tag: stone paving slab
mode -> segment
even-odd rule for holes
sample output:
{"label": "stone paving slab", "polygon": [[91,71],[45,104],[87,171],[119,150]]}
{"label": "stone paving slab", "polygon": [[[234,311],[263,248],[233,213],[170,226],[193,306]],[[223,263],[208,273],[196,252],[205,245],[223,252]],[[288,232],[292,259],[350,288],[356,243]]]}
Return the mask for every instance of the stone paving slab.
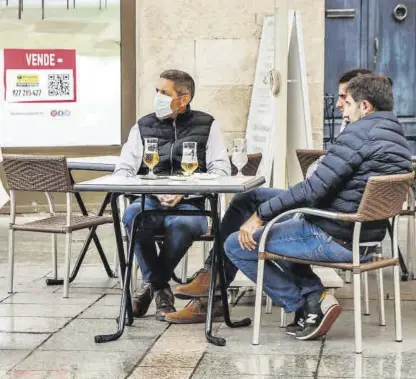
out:
{"label": "stone paving slab", "polygon": [[5,350],[31,350],[37,347],[48,338],[49,338],[51,334],[42,334],[20,333],[12,333],[0,332],[0,351]]}
{"label": "stone paving slab", "polygon": [[87,353],[84,351],[71,351],[70,355],[67,351],[36,351],[21,363],[16,366],[17,370],[45,371],[52,370],[60,371],[61,370],[75,372],[75,373],[82,372],[86,373],[90,371],[100,373],[104,376],[117,375],[122,375],[127,376],[134,368],[137,362],[140,358],[140,352],[133,351],[131,352],[100,352],[90,351]]}
{"label": "stone paving slab", "polygon": [[55,332],[61,328],[71,320],[70,318],[53,318],[31,317],[0,317],[0,332],[17,332],[44,333],[48,333]]}
{"label": "stone paving slab", "polygon": [[318,355],[293,355],[287,354],[282,356],[272,355],[228,354],[225,352],[221,356],[208,354],[204,356],[192,378],[236,378],[245,375],[257,375],[287,378],[294,374],[300,377],[313,377],[317,368],[318,360]]}
{"label": "stone paving slab", "polygon": [[190,378],[194,370],[193,368],[177,368],[155,367],[148,367],[138,366],[129,377],[131,379],[153,379],[158,378],[181,379],[185,379]]}
{"label": "stone paving slab", "polygon": [[30,350],[0,350],[0,370],[4,370],[6,371],[11,369],[21,361],[28,355],[30,354]]}
{"label": "stone paving slab", "polygon": [[[345,285],[336,294],[345,310],[324,340],[301,342],[285,334],[280,327],[280,308],[274,306],[272,314],[263,314],[259,346],[251,345],[252,327],[232,329],[221,323],[213,323],[213,333],[227,339],[226,347],[217,347],[206,342],[203,324],[191,325],[171,325],[154,320],[155,307],[153,302],[146,317],[135,320],[118,341],[96,345],[94,335],[113,333],[117,328],[115,318],[119,310],[121,295],[119,279],[108,279],[94,249],[88,252],[86,263],[81,269],[77,278],[70,287],[70,298],[62,299],[62,286],[47,287],[44,278],[50,274],[50,238],[37,237],[31,232],[22,242],[16,265],[15,295],[7,295],[7,263],[0,263],[0,325],[7,326],[8,332],[0,332],[0,378],[60,378],[80,379],[149,378],[243,378],[335,378],[339,377],[388,378],[415,378],[411,370],[416,370],[416,330],[415,323],[416,301],[402,301],[404,342],[394,342],[394,324],[393,301],[386,300],[387,327],[378,327],[375,276],[370,273],[371,316],[363,316],[363,342],[364,352],[358,360],[354,351],[354,329],[352,285]],[[232,308],[232,320],[253,316],[254,293],[248,292],[236,308]],[[102,230],[104,248],[111,263],[114,244],[111,228]],[[404,300],[416,300],[416,281],[401,283]],[[200,268],[202,251],[195,248],[189,258],[189,273]],[[0,262],[7,262],[7,234],[0,229]],[[392,298],[391,270],[385,270],[385,298]],[[176,301],[177,310],[186,305],[188,301]],[[81,246],[84,235],[80,234],[76,247]],[[33,247],[40,250],[33,255]]]}
{"label": "stone paving slab", "polygon": [[26,304],[36,304],[40,305],[44,304],[63,305],[84,305],[86,306],[91,304],[100,298],[100,295],[86,294],[74,294],[66,299],[62,297],[62,294],[46,293],[16,293],[5,300],[1,303]]}
{"label": "stone paving slab", "polygon": [[0,303],[0,317],[34,317],[57,318],[72,318],[76,316],[82,312],[86,307],[82,305],[61,305],[58,307],[52,304],[45,304],[41,307],[37,304],[28,304]]}

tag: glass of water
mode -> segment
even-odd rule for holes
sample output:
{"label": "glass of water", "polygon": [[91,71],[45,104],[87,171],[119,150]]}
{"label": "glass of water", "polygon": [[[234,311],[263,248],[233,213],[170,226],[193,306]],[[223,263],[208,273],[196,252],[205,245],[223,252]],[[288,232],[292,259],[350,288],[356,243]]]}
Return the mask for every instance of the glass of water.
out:
{"label": "glass of water", "polygon": [[236,166],[238,171],[237,176],[243,176],[242,172],[242,168],[246,165],[248,161],[247,152],[247,146],[246,139],[244,138],[236,138],[233,140],[232,159],[232,163]]}

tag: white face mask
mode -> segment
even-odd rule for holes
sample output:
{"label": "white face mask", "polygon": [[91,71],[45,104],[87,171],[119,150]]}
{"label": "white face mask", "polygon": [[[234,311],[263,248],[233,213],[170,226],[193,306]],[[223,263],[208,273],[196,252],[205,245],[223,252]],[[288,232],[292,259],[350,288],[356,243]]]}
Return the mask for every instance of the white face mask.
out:
{"label": "white face mask", "polygon": [[173,114],[179,107],[173,110],[171,108],[171,104],[174,99],[171,97],[167,95],[161,94],[160,92],[155,96],[154,103],[154,108],[156,115],[159,119],[163,119],[167,118]]}

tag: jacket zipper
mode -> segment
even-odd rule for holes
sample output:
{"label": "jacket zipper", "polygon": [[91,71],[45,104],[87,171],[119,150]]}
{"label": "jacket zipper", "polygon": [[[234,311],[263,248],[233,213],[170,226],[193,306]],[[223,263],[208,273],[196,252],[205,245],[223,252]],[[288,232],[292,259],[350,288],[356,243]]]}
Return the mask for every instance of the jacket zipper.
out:
{"label": "jacket zipper", "polygon": [[176,120],[173,121],[174,133],[174,142],[172,144],[170,153],[171,169],[171,175],[175,174],[174,173],[173,162],[173,149],[175,142],[176,144],[177,138],[177,133],[176,124]]}

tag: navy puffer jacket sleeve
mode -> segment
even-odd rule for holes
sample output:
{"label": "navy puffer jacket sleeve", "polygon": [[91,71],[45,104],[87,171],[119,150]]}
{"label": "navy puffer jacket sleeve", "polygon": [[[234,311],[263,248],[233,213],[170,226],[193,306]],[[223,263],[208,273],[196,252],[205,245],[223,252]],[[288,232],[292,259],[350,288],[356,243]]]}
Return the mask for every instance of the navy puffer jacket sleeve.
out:
{"label": "navy puffer jacket sleeve", "polygon": [[[261,218],[266,221],[287,210],[302,207],[308,207],[324,209],[337,212],[350,213],[356,212],[362,197],[368,177],[373,176],[403,173],[412,171],[411,154],[402,127],[395,116],[390,112],[375,112],[348,126],[328,151],[311,177],[288,189],[278,196],[262,204],[258,210]],[[313,217],[308,218],[333,237],[345,240],[351,240],[353,224]],[[385,231],[385,223],[376,222],[363,225],[362,240],[368,240],[383,239]]]}

